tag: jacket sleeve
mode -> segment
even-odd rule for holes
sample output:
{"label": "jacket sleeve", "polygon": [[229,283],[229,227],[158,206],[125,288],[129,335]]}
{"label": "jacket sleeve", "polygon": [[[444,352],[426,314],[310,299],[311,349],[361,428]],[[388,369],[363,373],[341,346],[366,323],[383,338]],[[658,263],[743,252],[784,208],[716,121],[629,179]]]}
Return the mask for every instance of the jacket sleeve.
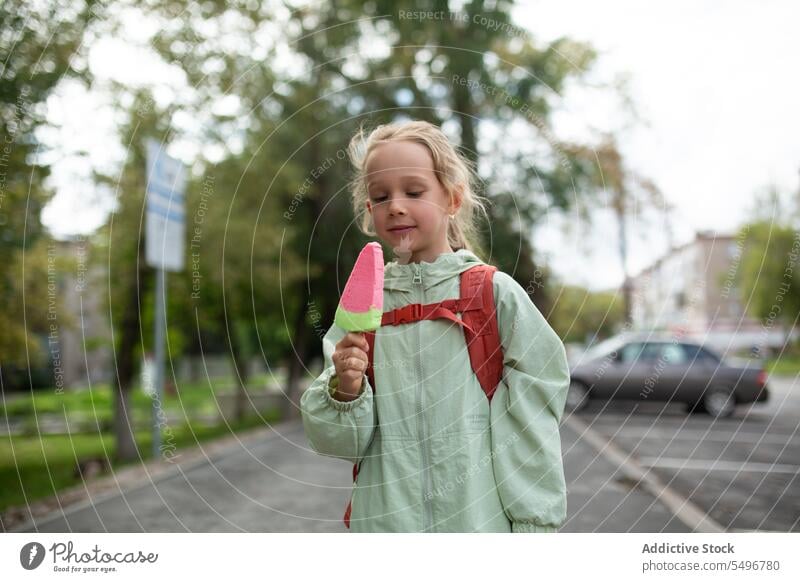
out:
{"label": "jacket sleeve", "polygon": [[303,427],[312,449],[319,454],[343,459],[354,463],[363,457],[373,437],[376,416],[372,389],[365,373],[360,396],[352,401],[338,401],[328,393],[328,381],[336,374],[332,359],[335,345],[346,333],[334,323],[323,338],[323,347],[324,367],[322,373],[316,378],[302,395],[300,403]]}
{"label": "jacket sleeve", "polygon": [[524,289],[508,274],[498,271],[494,274],[494,288],[499,330],[504,356],[503,376],[491,400],[491,423],[493,468],[502,505],[514,532],[556,532],[566,518],[566,486],[564,476],[559,425],[564,410],[570,378],[564,345],[532,302]]}

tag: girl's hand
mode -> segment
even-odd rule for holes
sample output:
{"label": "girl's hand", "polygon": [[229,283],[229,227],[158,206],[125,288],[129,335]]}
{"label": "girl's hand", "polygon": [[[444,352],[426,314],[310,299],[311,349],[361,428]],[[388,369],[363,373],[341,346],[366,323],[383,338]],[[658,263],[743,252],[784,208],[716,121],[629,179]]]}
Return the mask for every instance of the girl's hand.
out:
{"label": "girl's hand", "polygon": [[332,357],[339,383],[337,394],[337,399],[344,400],[352,400],[357,398],[363,381],[363,377],[368,365],[368,343],[363,333],[355,332],[348,332],[336,345]]}

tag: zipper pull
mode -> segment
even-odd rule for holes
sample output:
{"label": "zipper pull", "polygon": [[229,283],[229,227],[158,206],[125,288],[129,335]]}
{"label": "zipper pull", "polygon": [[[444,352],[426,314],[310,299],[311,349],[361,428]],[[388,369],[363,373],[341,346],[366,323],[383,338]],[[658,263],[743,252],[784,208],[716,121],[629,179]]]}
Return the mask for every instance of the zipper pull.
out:
{"label": "zipper pull", "polygon": [[415,274],[413,280],[413,282],[418,284],[422,284],[421,272],[421,268],[419,264],[415,265]]}

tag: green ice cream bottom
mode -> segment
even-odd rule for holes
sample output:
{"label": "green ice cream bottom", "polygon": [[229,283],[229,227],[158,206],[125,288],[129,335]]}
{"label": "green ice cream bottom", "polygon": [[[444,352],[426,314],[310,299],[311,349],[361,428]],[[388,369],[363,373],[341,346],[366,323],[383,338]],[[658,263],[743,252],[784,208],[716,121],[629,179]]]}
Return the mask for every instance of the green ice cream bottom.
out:
{"label": "green ice cream bottom", "polygon": [[349,332],[373,331],[380,327],[383,313],[375,307],[370,307],[369,311],[358,313],[349,312],[338,305],[335,315],[335,323],[341,328]]}

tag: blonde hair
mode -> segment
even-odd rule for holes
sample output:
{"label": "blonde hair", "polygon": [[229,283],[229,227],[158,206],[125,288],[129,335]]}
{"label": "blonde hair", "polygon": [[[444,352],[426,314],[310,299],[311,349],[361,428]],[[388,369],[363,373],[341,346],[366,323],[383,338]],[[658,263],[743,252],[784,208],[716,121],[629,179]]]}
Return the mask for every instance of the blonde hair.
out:
{"label": "blonde hair", "polygon": [[404,140],[421,144],[427,148],[433,160],[434,172],[445,190],[451,203],[457,189],[461,186],[461,204],[448,224],[447,240],[454,251],[466,249],[478,254],[480,247],[474,214],[479,210],[486,215],[486,206],[474,190],[477,176],[472,163],[458,152],[439,127],[428,122],[416,120],[379,125],[367,135],[362,125],[349,143],[348,152],[355,174],[351,184],[352,202],[359,229],[369,236],[376,236],[370,214],[367,210],[368,193],[366,182],[366,160],[374,148],[381,143]]}

